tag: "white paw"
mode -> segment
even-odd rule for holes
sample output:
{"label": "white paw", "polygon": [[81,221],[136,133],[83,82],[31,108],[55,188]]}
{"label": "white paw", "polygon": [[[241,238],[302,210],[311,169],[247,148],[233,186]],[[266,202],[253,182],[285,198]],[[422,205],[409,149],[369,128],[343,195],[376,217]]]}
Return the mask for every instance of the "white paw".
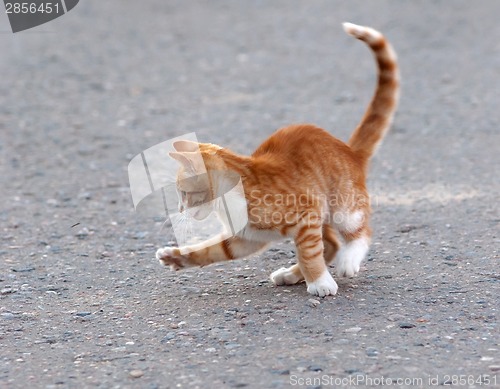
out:
{"label": "white paw", "polygon": [[367,239],[363,238],[359,238],[350,242],[345,246],[340,249],[337,255],[335,260],[336,272],[338,276],[353,277],[359,272],[361,263],[366,255],[369,247]]}
{"label": "white paw", "polygon": [[273,272],[270,277],[272,282],[277,286],[284,285],[293,285],[303,280],[303,277],[298,276],[294,274],[291,268],[285,268],[283,267]]}
{"label": "white paw", "polygon": [[160,263],[166,266],[170,266],[171,270],[179,270],[183,268],[190,266],[186,257],[180,254],[179,248],[173,247],[165,247],[157,250],[156,254],[156,258],[158,259]]}
{"label": "white paw", "polygon": [[360,267],[360,263],[358,263],[344,259],[339,259],[336,263],[336,272],[337,276],[342,277],[354,277],[359,271]]}
{"label": "white paw", "polygon": [[311,294],[316,296],[323,297],[329,295],[336,295],[338,288],[337,284],[329,272],[325,270],[323,274],[316,280],[307,284],[307,291]]}

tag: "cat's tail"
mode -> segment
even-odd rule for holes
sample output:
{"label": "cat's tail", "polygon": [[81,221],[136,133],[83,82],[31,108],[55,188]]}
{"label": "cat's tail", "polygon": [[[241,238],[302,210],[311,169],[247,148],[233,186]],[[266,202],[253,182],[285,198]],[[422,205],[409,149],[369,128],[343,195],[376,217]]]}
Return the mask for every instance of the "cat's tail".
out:
{"label": "cat's tail", "polygon": [[352,150],[366,161],[373,155],[390,126],[396,109],[399,93],[399,74],[396,54],[392,47],[380,32],[368,27],[364,27],[349,23],[344,23],[343,26],[345,31],[350,35],[367,43],[374,53],[378,68],[378,82],[375,93],[361,121],[356,128],[348,142]]}

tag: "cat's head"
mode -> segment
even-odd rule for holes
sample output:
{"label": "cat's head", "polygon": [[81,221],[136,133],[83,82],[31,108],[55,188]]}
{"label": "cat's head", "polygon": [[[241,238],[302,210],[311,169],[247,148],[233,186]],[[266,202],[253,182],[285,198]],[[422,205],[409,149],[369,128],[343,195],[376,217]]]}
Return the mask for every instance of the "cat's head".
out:
{"label": "cat's head", "polygon": [[217,197],[217,189],[218,185],[216,177],[213,173],[224,168],[222,159],[215,154],[222,148],[212,144],[198,143],[190,141],[177,141],[173,143],[175,151],[169,153],[170,157],[178,161],[180,165],[176,179],[176,184],[179,200],[179,211],[182,213],[186,212],[188,216],[201,220],[205,219],[213,210],[213,202]]}

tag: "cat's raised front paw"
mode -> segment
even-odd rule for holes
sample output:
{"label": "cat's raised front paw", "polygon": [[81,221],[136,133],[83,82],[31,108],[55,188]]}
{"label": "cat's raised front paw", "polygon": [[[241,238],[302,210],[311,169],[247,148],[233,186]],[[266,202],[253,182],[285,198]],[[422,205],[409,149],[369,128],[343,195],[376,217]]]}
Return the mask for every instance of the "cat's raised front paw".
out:
{"label": "cat's raised front paw", "polygon": [[311,294],[316,296],[323,297],[329,295],[336,295],[338,288],[337,284],[329,272],[325,270],[325,271],[319,278],[314,281],[307,284],[307,291]]}
{"label": "cat's raised front paw", "polygon": [[179,248],[173,247],[165,247],[157,250],[156,254],[156,258],[160,261],[160,263],[166,266],[170,266],[171,270],[179,270],[189,266],[189,264],[186,256],[181,255]]}

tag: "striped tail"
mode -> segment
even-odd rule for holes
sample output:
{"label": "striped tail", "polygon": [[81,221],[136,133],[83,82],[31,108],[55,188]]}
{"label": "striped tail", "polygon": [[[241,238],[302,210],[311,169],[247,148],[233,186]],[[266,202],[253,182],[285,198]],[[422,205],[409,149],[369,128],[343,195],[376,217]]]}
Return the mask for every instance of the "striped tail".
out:
{"label": "striped tail", "polygon": [[390,126],[397,106],[399,91],[399,74],[396,54],[392,47],[380,32],[368,27],[359,26],[349,23],[344,23],[343,26],[345,31],[350,35],[367,43],[374,53],[378,68],[378,82],[375,93],[361,121],[356,128],[348,142],[350,148],[366,162],[375,152],[377,148]]}

